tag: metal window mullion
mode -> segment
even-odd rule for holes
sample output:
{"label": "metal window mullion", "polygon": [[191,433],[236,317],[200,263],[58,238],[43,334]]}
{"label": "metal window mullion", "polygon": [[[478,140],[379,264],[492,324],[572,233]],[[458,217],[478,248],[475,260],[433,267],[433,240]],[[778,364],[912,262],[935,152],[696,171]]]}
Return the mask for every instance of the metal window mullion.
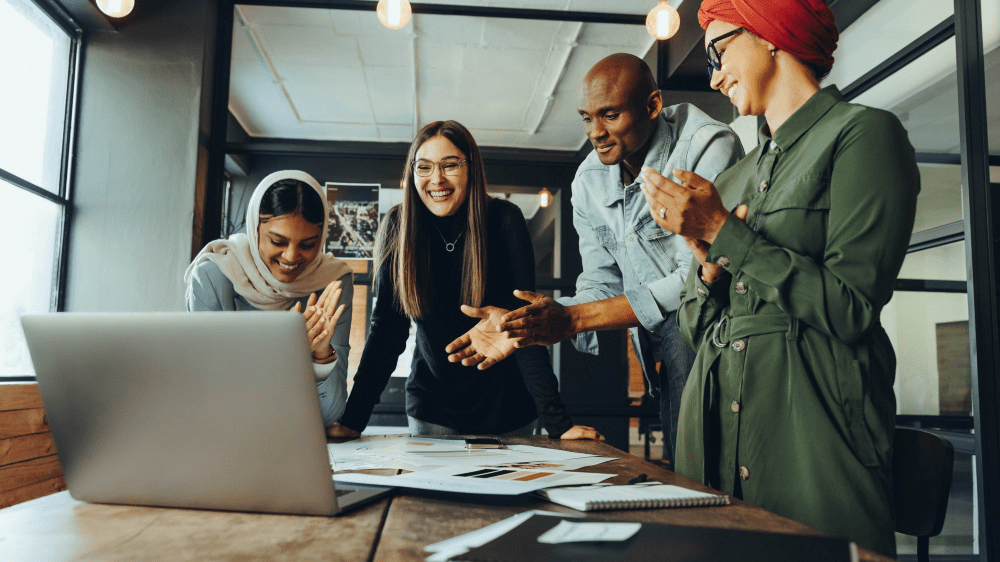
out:
{"label": "metal window mullion", "polygon": [[995,515],[1000,506],[1000,481],[995,477],[1000,471],[1000,401],[998,394],[997,376],[1000,365],[1000,339],[998,335],[997,254],[994,233],[998,230],[1000,215],[994,207],[999,201],[994,202],[989,183],[987,122],[981,7],[979,0],[955,0],[955,26],[962,178],[962,200],[966,221],[966,250],[969,285],[970,349],[972,372],[972,393],[976,442],[976,467],[979,532],[979,548],[981,559],[991,562],[1000,561],[1000,518]]}
{"label": "metal window mullion", "polygon": [[14,186],[20,188],[33,194],[41,197],[59,205],[66,206],[70,203],[67,200],[58,194],[53,193],[1,168],[0,169],[0,178]]}
{"label": "metal window mullion", "polygon": [[850,101],[876,85],[894,73],[920,57],[953,36],[955,32],[955,16],[950,16],[926,33],[912,42],[867,73],[853,82],[841,91],[846,101]]}

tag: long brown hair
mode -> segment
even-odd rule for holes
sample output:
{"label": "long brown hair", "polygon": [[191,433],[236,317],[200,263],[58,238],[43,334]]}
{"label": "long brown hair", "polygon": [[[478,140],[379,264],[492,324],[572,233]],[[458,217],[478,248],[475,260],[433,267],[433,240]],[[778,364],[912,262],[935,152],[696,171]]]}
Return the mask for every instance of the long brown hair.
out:
{"label": "long brown hair", "polygon": [[483,305],[487,272],[487,212],[489,200],[485,170],[479,149],[470,132],[455,120],[433,122],[422,128],[410,146],[400,184],[404,194],[397,222],[384,220],[379,232],[374,271],[379,272],[387,260],[390,266],[388,271],[393,277],[396,301],[406,315],[413,319],[424,319],[431,310],[429,281],[432,277],[429,254],[430,229],[421,215],[426,207],[416,192],[413,182],[413,169],[418,149],[429,139],[439,135],[446,138],[465,154],[468,173],[466,208],[466,235],[464,239],[464,251],[461,295],[463,303],[478,307]]}

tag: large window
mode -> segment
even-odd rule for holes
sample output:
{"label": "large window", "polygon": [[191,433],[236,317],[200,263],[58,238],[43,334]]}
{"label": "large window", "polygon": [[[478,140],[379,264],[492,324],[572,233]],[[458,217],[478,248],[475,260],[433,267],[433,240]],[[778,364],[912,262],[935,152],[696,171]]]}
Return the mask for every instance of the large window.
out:
{"label": "large window", "polygon": [[59,310],[62,281],[62,258],[67,231],[69,207],[68,170],[78,47],[79,34],[69,22],[54,20],[46,5],[27,0],[0,0],[0,73],[3,77],[3,86],[0,90],[0,206],[3,210],[9,250],[0,285],[0,381],[31,380],[34,375],[20,323],[21,315]]}

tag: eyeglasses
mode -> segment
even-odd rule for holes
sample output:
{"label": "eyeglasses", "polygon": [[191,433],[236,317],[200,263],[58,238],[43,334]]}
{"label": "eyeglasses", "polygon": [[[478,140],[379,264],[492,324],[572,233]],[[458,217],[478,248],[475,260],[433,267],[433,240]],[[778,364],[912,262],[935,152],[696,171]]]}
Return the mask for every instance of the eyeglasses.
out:
{"label": "eyeglasses", "polygon": [[744,31],[744,28],[740,27],[710,40],[707,49],[707,71],[710,81],[715,70],[721,70],[722,65],[721,60],[721,55],[715,46],[717,42]]}
{"label": "eyeglasses", "polygon": [[423,177],[427,177],[432,175],[436,166],[440,167],[443,174],[447,176],[456,176],[460,174],[462,164],[467,161],[463,159],[449,158],[437,163],[426,161],[420,161],[414,164],[414,171],[417,176]]}

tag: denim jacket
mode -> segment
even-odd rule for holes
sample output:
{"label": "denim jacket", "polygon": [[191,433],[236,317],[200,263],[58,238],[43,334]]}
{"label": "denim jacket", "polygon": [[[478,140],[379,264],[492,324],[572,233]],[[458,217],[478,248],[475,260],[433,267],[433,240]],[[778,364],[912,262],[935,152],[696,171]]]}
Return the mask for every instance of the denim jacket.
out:
{"label": "denim jacket", "polygon": [[[693,257],[683,238],[659,227],[653,219],[638,181],[623,186],[620,165],[607,166],[601,163],[596,153],[592,151],[578,169],[572,185],[572,202],[575,228],[578,234],[583,271],[577,279],[575,296],[557,299],[563,305],[580,304],[625,295],[642,328],[650,334],[658,334],[667,316],[678,308],[682,289]],[[736,134],[727,126],[714,120],[692,105],[686,103],[663,108],[643,163],[679,183],[672,173],[673,168],[691,170],[712,182],[719,173],[743,158],[742,146]],[[642,366],[649,390],[654,375],[646,371],[662,357],[652,357],[656,347],[647,335],[632,327],[630,331],[634,348]],[[583,332],[574,337],[574,345],[581,352],[598,354],[598,344],[595,332]]]}

